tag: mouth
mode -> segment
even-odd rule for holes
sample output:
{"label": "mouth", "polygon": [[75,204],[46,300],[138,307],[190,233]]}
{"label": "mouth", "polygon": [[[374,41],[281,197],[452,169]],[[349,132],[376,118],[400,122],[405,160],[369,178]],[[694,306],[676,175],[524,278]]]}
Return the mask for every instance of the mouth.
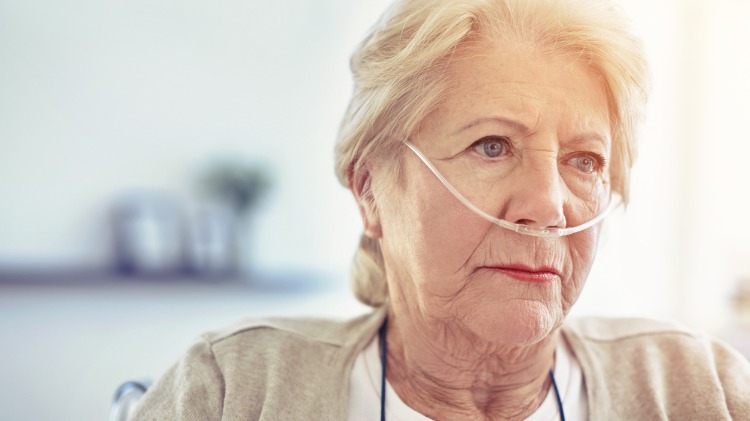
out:
{"label": "mouth", "polygon": [[551,267],[547,267],[533,268],[522,265],[503,265],[501,266],[486,266],[483,268],[498,273],[499,273],[519,281],[537,283],[551,283],[560,280],[560,272]]}

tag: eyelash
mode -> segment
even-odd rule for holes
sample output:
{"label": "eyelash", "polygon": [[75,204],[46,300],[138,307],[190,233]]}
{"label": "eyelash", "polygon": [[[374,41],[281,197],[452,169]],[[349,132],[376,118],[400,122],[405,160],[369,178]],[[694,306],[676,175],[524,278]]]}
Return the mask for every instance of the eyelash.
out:
{"label": "eyelash", "polygon": [[564,162],[568,162],[573,159],[582,157],[586,157],[591,159],[594,161],[595,165],[591,173],[583,173],[586,174],[600,174],[606,169],[607,165],[607,158],[598,153],[594,152],[579,152],[565,157]]}
{"label": "eyelash", "polygon": [[[476,150],[480,146],[490,141],[497,141],[503,144],[505,148],[510,149],[511,153],[514,146],[508,137],[500,136],[485,136],[474,142],[469,146],[468,150]],[[482,155],[484,158],[493,159],[498,157],[493,157]],[[508,153],[504,150],[502,155]]]}

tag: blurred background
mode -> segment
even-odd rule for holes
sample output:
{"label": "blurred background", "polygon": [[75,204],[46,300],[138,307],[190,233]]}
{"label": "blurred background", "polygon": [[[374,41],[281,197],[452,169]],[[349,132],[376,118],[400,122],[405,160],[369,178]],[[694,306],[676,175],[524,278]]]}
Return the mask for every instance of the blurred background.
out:
{"label": "blurred background", "polygon": [[[126,379],[157,378],[199,333],[247,316],[304,315],[344,318],[367,311],[350,296],[346,273],[362,226],[353,200],[333,174],[333,149],[337,128],[351,91],[348,57],[387,4],[387,0],[174,1],[0,0],[0,338],[0,418],[11,420],[106,420],[113,391]],[[573,315],[642,316],[669,319],[716,334],[750,356],[750,237],[749,139],[750,57],[744,43],[750,39],[750,3],[743,0],[629,0],[622,3],[645,42],[652,67],[654,90],[640,138],[640,155],[633,174],[631,206],[609,218],[596,264]]]}

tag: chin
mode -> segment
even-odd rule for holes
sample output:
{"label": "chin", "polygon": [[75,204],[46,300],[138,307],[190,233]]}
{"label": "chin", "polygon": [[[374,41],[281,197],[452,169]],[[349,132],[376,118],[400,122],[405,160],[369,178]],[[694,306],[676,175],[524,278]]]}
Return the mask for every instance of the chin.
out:
{"label": "chin", "polygon": [[495,308],[491,311],[483,311],[478,307],[471,318],[471,322],[468,326],[475,334],[484,340],[502,346],[524,346],[533,345],[542,341],[555,331],[562,321],[562,313],[559,309],[551,308],[548,303],[537,301],[520,299],[504,303],[501,308]]}

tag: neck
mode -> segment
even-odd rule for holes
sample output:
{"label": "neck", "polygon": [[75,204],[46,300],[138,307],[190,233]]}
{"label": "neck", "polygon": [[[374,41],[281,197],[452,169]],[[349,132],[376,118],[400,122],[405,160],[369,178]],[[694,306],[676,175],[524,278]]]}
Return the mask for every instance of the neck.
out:
{"label": "neck", "polygon": [[437,334],[402,323],[390,315],[387,334],[387,378],[399,396],[408,406],[433,419],[499,419],[508,420],[525,419],[537,409],[545,398],[550,385],[549,371],[553,366],[557,331],[536,344],[521,346],[502,345],[485,343],[474,336],[452,326],[442,326]]}

